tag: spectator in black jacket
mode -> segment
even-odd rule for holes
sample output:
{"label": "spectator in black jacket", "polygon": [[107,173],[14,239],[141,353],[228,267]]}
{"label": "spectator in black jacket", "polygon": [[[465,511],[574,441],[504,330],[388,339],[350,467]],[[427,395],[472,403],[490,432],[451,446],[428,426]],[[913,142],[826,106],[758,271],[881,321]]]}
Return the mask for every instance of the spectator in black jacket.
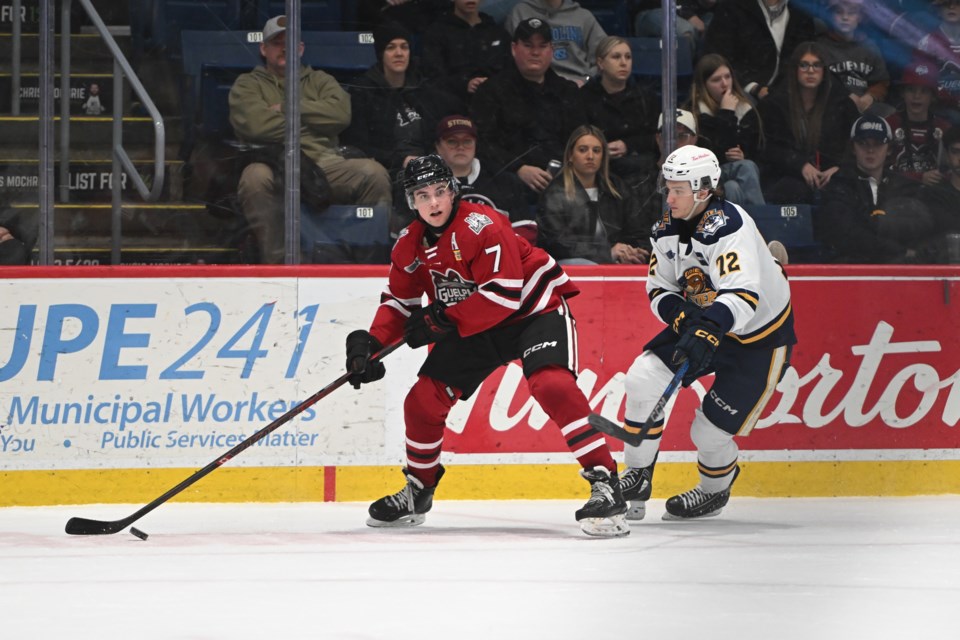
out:
{"label": "spectator in black jacket", "polygon": [[650,256],[649,236],[654,220],[642,220],[634,196],[621,179],[610,173],[606,141],[601,130],[591,125],[583,125],[574,131],[566,146],[562,171],[542,194],[538,211],[539,244],[562,264],[607,264],[612,263],[645,264]]}
{"label": "spectator in black jacket", "polygon": [[652,96],[640,88],[632,78],[633,61],[631,49],[626,40],[619,36],[606,36],[597,47],[596,58],[599,73],[583,86],[580,91],[587,114],[587,122],[600,128],[607,139],[611,171],[621,177],[634,189],[646,181],[655,180],[658,152],[655,141],[657,116],[659,109]]}
{"label": "spectator in black jacket", "polygon": [[510,63],[510,37],[506,30],[490,16],[479,11],[480,0],[453,0],[451,11],[443,14],[426,30],[422,40],[422,60],[424,76],[439,80],[441,87],[468,105],[480,84],[501,71]]}
{"label": "spectator in black jacket", "polygon": [[821,46],[814,42],[806,42],[797,47],[786,65],[784,82],[759,104],[766,143],[761,175],[766,202],[779,204],[814,203],[819,191],[824,188],[839,169],[847,144],[850,127],[858,115],[856,107],[848,97],[846,89],[826,71]]}
{"label": "spectator in black jacket", "polygon": [[960,259],[956,254],[952,255],[947,242],[947,234],[960,234],[960,127],[953,127],[943,135],[942,142],[946,164],[944,179],[936,184],[926,185],[920,189],[920,199],[926,206],[933,222],[933,234],[923,248],[924,261],[938,263],[960,263]]}
{"label": "spectator in black jacket", "polygon": [[566,140],[574,129],[587,121],[577,85],[573,82],[562,78],[550,68],[553,57],[551,26],[538,18],[530,18],[519,23],[514,34],[511,49],[514,62],[503,71],[480,85],[471,106],[471,112],[480,136],[480,157],[495,172],[506,170],[515,172],[534,196],[546,188],[552,177],[549,167],[551,161],[561,162]]}
{"label": "spectator in black jacket", "polygon": [[887,161],[892,132],[887,122],[878,116],[865,115],[857,119],[850,133],[855,163],[843,167],[824,189],[821,204],[815,215],[815,231],[820,241],[834,253],[837,262],[870,264],[916,262],[920,260],[920,249],[934,228],[926,207],[918,198],[919,187],[917,183],[889,171]]}
{"label": "spectator in black jacket", "polygon": [[377,160],[393,174],[400,170],[412,159],[432,152],[434,128],[442,116],[461,110],[462,105],[454,98],[425,81],[412,63],[410,47],[412,36],[402,25],[393,23],[379,26],[374,32],[374,44],[378,61],[361,76],[353,80],[347,88],[351,98],[352,118],[350,125],[341,135],[341,142],[357,147],[368,156]]}
{"label": "spectator in black jacket", "polygon": [[788,12],[788,0],[725,0],[717,4],[713,18],[706,30],[703,53],[719,53],[728,60],[737,74],[737,78],[746,92],[755,98],[764,98],[782,72],[784,64],[799,43],[814,39],[814,25],[812,17],[794,4],[790,4]]}

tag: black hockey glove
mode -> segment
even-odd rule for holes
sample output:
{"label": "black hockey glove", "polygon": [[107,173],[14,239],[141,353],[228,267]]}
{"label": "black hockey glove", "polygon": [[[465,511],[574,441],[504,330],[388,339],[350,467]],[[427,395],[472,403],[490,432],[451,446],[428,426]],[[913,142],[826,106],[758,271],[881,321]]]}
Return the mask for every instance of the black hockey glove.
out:
{"label": "black hockey glove", "polygon": [[682,336],[687,327],[698,322],[704,310],[693,302],[688,301],[684,301],[682,305],[677,309],[674,316],[669,323],[674,333]]}
{"label": "black hockey glove", "polygon": [[443,307],[439,302],[434,302],[429,305],[413,312],[405,324],[404,335],[408,346],[415,349],[438,341],[457,328],[446,316]]}
{"label": "black hockey glove", "polygon": [[723,336],[720,327],[714,322],[706,318],[700,318],[695,322],[689,323],[677,343],[672,356],[672,363],[677,366],[689,360],[689,371],[684,380],[685,384],[702,374],[709,366]]}
{"label": "black hockey glove", "polygon": [[346,370],[352,374],[347,380],[355,389],[359,389],[362,384],[382,379],[385,375],[385,367],[381,361],[371,362],[371,356],[382,349],[382,344],[367,331],[363,330],[355,330],[348,335],[346,341]]}

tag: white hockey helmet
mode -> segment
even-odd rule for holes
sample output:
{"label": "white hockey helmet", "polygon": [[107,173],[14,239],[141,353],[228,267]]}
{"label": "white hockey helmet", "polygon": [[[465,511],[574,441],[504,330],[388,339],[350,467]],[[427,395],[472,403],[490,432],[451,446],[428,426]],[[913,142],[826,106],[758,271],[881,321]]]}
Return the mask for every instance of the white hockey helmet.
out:
{"label": "white hockey helmet", "polygon": [[662,166],[662,176],[663,180],[688,182],[695,194],[702,189],[716,189],[720,184],[721,170],[717,159],[714,153],[708,149],[692,145],[686,145],[676,149],[667,157]]}

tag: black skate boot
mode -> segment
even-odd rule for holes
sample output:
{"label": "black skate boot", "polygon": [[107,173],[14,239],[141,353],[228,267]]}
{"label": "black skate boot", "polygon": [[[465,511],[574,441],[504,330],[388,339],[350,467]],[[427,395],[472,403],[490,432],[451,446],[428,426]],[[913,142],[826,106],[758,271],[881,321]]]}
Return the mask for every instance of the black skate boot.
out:
{"label": "black skate boot", "polygon": [[663,516],[663,520],[683,520],[718,516],[730,498],[732,486],[740,471],[739,466],[736,466],[730,485],[725,490],[714,493],[708,493],[702,490],[699,486],[687,492],[669,498],[666,503],[666,512]]}
{"label": "black skate boot", "polygon": [[[367,525],[373,527],[400,527],[415,526],[421,524],[425,521],[425,514],[430,511],[436,486],[427,487],[406,469],[402,469],[407,481],[403,489],[395,494],[386,496],[371,504],[368,511],[369,515]],[[444,467],[440,465],[435,481],[438,483],[445,471]]]}
{"label": "black skate boot", "polygon": [[579,472],[591,485],[591,496],[585,505],[575,513],[583,532],[591,536],[614,537],[629,535],[629,528],[624,517],[627,506],[621,493],[618,475],[601,466],[597,466],[590,469],[584,469]]}
{"label": "black skate boot", "polygon": [[627,468],[620,477],[619,484],[624,500],[629,501],[629,507],[626,513],[626,519],[632,521],[641,521],[645,515],[645,503],[650,499],[652,491],[652,478],[655,462],[644,468],[632,467]]}

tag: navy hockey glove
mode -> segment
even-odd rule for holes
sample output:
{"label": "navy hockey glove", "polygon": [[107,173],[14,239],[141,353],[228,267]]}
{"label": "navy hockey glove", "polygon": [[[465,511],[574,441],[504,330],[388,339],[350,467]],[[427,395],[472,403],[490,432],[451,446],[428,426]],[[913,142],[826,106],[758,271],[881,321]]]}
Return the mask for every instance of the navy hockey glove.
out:
{"label": "navy hockey glove", "polygon": [[686,361],[690,363],[689,372],[684,379],[685,383],[694,379],[703,373],[709,366],[723,336],[720,327],[714,322],[706,318],[700,318],[695,322],[689,323],[677,343],[672,356],[673,365],[679,365]]}
{"label": "navy hockey glove", "polygon": [[446,317],[443,306],[436,301],[429,305],[413,312],[406,322],[404,330],[405,339],[408,346],[415,349],[438,341],[457,328],[455,324]]}
{"label": "navy hockey glove", "polygon": [[355,330],[348,335],[346,341],[346,368],[351,374],[347,381],[357,390],[362,384],[382,379],[385,375],[385,367],[381,361],[371,362],[371,356],[382,349],[382,344],[367,331],[363,330]]}
{"label": "navy hockey glove", "polygon": [[687,327],[698,322],[704,310],[693,302],[685,301],[676,311],[674,316],[669,323],[674,333],[682,336]]}

